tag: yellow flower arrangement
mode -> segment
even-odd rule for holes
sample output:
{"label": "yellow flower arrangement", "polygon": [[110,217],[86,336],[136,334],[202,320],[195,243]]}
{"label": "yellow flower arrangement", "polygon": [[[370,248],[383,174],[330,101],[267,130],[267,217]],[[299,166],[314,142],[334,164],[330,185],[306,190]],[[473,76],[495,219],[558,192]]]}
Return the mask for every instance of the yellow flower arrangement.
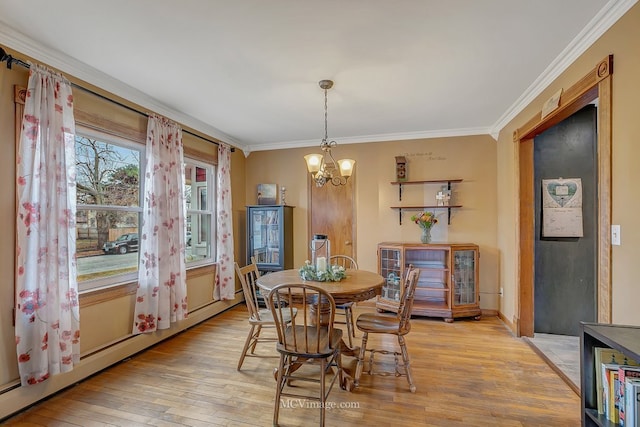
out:
{"label": "yellow flower arrangement", "polygon": [[438,222],[437,218],[433,212],[424,211],[419,214],[411,216],[411,220],[417,224],[423,229],[429,229]]}

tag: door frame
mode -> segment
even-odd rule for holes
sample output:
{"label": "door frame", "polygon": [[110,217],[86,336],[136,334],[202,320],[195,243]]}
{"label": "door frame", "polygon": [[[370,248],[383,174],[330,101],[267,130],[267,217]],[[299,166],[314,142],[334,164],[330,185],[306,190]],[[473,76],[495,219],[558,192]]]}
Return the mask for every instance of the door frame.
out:
{"label": "door frame", "polygon": [[611,297],[611,242],[610,237],[612,201],[611,181],[612,98],[613,55],[609,55],[601,61],[589,72],[576,83],[562,93],[558,108],[543,118],[542,111],[513,133],[513,141],[518,144],[515,154],[517,158],[518,200],[516,219],[517,227],[516,239],[517,279],[517,311],[515,321],[516,336],[534,337],[534,244],[535,240],[534,173],[534,137],[562,121],[592,102],[598,99],[597,149],[598,181],[597,262],[597,304],[596,308],[598,323],[610,323],[612,310]]}

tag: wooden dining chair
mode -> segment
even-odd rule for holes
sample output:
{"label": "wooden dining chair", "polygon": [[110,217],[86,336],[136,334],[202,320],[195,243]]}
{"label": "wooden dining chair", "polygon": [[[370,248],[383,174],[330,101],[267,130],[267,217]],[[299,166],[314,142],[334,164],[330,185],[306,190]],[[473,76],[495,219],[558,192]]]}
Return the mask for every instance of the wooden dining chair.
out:
{"label": "wooden dining chair", "polygon": [[[250,328],[238,363],[237,370],[241,370],[245,357],[277,357],[277,354],[256,354],[255,350],[258,343],[265,342],[275,343],[277,339],[275,335],[269,336],[261,336],[262,330],[266,328],[275,329],[275,324],[270,308],[260,308],[256,282],[259,275],[259,271],[254,259],[252,257],[252,263],[240,268],[237,262],[234,263],[236,272],[241,283],[246,306],[249,314],[249,320]],[[286,323],[291,322],[290,318],[286,317],[282,320]],[[297,311],[294,307],[290,314],[295,316]]]}
{"label": "wooden dining chair", "polygon": [[[336,324],[345,324],[348,336],[349,346],[353,347],[352,337],[355,338],[355,332],[353,310],[355,303],[349,302],[337,306],[338,310],[336,314],[344,316],[345,320],[343,321],[335,321]],[[330,257],[330,264],[342,266],[346,269],[358,269],[358,264],[352,257],[345,255],[334,255]]]}
{"label": "wooden dining chair", "polygon": [[[420,269],[412,269],[405,282],[397,314],[395,316],[387,314],[371,313],[363,313],[356,319],[356,326],[363,334],[362,342],[358,357],[355,378],[355,387],[359,386],[359,382],[364,366],[366,352],[369,352],[368,367],[367,373],[371,375],[385,375],[406,376],[411,392],[415,393],[416,389],[411,372],[410,359],[404,337],[410,330],[410,320],[415,292],[420,273]],[[367,347],[369,334],[389,334],[397,336],[400,351],[380,350]],[[374,356],[377,353],[394,355],[395,372],[382,371],[374,372]],[[402,365],[399,361],[399,356],[402,357]]]}
{"label": "wooden dining chair", "polygon": [[[274,287],[269,293],[267,299],[276,327],[278,338],[276,349],[281,354],[276,377],[277,381],[273,422],[274,426],[278,424],[279,411],[282,397],[319,401],[320,413],[320,425],[325,426],[325,409],[328,395],[337,379],[341,386],[343,382],[340,349],[343,335],[342,330],[333,328],[336,309],[334,298],[326,291],[310,284],[281,284]],[[319,393],[312,395],[308,387],[299,386],[298,381],[304,381],[319,384]],[[295,304],[304,316],[295,316],[292,310]],[[319,367],[320,378],[313,372]],[[295,385],[290,383],[295,379]],[[286,319],[291,319],[289,324]]]}

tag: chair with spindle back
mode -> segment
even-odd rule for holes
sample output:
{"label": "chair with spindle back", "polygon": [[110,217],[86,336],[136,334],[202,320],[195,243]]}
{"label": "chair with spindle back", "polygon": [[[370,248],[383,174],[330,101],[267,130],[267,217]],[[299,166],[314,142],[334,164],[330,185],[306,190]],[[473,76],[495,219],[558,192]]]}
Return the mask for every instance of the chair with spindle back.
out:
{"label": "chair with spindle back", "polygon": [[[269,342],[273,343],[277,341],[276,336],[261,336],[261,333],[264,328],[275,328],[275,324],[271,312],[268,308],[260,309],[259,305],[256,281],[259,275],[259,271],[254,259],[252,257],[252,263],[241,268],[236,261],[235,265],[235,269],[241,283],[246,306],[249,313],[249,319],[250,329],[247,337],[238,363],[237,370],[240,370],[246,357],[277,357],[277,353],[272,355],[255,353],[257,344],[263,342]],[[284,318],[284,322],[290,322],[291,319]],[[296,312],[295,309],[291,312],[295,316]]]}
{"label": "chair with spindle back", "polygon": [[[349,346],[353,347],[352,337],[355,338],[355,332],[353,310],[355,303],[351,302],[339,305],[338,304],[336,314],[345,316],[345,321],[335,321],[336,324],[345,324],[348,336]],[[358,269],[358,264],[352,257],[345,255],[334,255],[330,257],[330,264],[342,266],[346,269]]]}
{"label": "chair with spindle back", "polygon": [[[327,398],[336,381],[343,383],[340,348],[342,339],[342,330],[333,328],[336,309],[334,298],[326,291],[310,284],[279,284],[268,293],[267,304],[271,309],[278,336],[277,350],[280,354],[280,361],[276,373],[277,379],[273,425],[277,425],[282,397],[301,398],[318,401],[320,410],[320,425],[324,427]],[[291,380],[312,382],[319,385],[319,395],[310,397],[309,388],[291,385]],[[320,368],[320,379],[310,373],[305,367],[313,369]],[[294,316],[292,311],[294,306],[298,307],[300,313],[307,315]],[[285,322],[290,318],[290,323]]]}
{"label": "chair with spindle back", "polygon": [[[411,372],[410,361],[404,337],[410,330],[410,321],[416,287],[420,273],[420,269],[412,269],[409,273],[405,282],[397,314],[393,316],[387,314],[371,313],[363,313],[356,319],[356,327],[363,333],[363,337],[358,358],[355,377],[355,385],[358,386],[364,365],[366,352],[370,354],[367,373],[371,375],[385,375],[406,376],[412,393],[416,391]],[[367,348],[368,334],[389,334],[397,336],[400,352]],[[374,357],[376,353],[393,355],[395,363],[395,372],[374,371]],[[398,361],[398,356],[402,356],[402,365]]]}

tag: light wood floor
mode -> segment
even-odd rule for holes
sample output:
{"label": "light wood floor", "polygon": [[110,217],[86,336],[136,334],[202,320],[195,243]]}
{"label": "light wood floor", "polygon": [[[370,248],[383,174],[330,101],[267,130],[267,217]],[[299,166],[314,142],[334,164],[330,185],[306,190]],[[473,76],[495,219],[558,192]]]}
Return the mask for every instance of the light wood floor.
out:
{"label": "light wood floor", "polygon": [[[345,405],[349,408],[327,410],[327,426],[369,425],[374,426],[580,426],[580,399],[561,378],[522,340],[514,337],[498,318],[487,317],[480,320],[458,320],[450,324],[438,319],[414,318],[407,340],[417,387],[416,394],[410,393],[405,378],[363,375],[360,388],[351,393],[334,386],[329,399],[337,405]],[[242,371],[236,371],[238,356],[248,330],[245,306],[238,306],[183,333],[100,373],[5,421],[7,425],[46,426],[271,426],[275,385],[272,373],[277,359],[246,358]],[[306,426],[319,424],[319,409],[302,407],[303,402],[293,402],[293,407],[280,409],[280,425],[285,426]],[[371,336],[370,342],[391,349],[396,340]],[[274,351],[270,343],[264,350]],[[373,308],[358,308],[356,313]]]}

